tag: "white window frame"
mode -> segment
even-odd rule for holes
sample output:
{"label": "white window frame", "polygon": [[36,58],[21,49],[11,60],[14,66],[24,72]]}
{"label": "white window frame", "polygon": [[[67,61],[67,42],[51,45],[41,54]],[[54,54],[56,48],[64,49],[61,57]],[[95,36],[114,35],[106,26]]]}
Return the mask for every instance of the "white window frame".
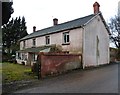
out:
{"label": "white window frame", "polygon": [[63,44],[69,44],[70,42],[70,37],[69,32],[64,32],[63,35]]}

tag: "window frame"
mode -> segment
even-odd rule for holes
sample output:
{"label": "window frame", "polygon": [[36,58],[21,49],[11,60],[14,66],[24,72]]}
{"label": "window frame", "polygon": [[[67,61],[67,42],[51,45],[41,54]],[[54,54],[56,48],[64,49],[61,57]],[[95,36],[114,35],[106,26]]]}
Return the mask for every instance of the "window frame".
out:
{"label": "window frame", "polygon": [[45,41],[46,45],[50,45],[50,36],[48,35],[46,36],[45,37]]}
{"label": "window frame", "polygon": [[64,32],[63,35],[63,41],[62,45],[69,45],[70,43],[70,37],[69,32]]}
{"label": "window frame", "polygon": [[34,48],[36,45],[36,38],[34,38],[33,40],[32,38],[32,44]]}
{"label": "window frame", "polygon": [[37,61],[37,54],[33,53],[32,56],[33,60],[32,58],[33,61]]}
{"label": "window frame", "polygon": [[23,49],[25,49],[26,45],[26,41],[24,39],[23,44]]}

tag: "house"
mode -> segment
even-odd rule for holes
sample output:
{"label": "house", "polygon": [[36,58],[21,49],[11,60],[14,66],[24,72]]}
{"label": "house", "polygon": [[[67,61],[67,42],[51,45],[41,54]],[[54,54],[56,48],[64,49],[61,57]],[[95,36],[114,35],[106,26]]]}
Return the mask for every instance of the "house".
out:
{"label": "house", "polygon": [[37,54],[40,52],[50,52],[52,45],[58,47],[63,51],[67,51],[70,53],[78,54],[79,53],[83,55],[82,60],[83,68],[87,66],[95,66],[109,63],[109,30],[107,25],[100,11],[100,6],[98,2],[95,2],[93,5],[93,9],[94,13],[87,16],[83,17],[70,21],[64,23],[58,24],[58,20],[57,18],[53,19],[53,26],[43,29],[36,31],[36,27],[33,27],[33,33],[30,34],[21,39],[20,40],[20,49],[16,54],[16,58],[17,62],[21,64],[24,61],[26,65],[32,65],[33,63],[37,58]]}

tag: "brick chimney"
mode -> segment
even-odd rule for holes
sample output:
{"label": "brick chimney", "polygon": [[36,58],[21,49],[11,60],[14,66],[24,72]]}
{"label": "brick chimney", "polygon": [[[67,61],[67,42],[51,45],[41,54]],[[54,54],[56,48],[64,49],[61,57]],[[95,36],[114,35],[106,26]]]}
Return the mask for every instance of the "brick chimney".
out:
{"label": "brick chimney", "polygon": [[33,26],[33,32],[37,31],[36,30],[36,26]]}
{"label": "brick chimney", "polygon": [[58,24],[58,20],[59,19],[55,18],[53,20],[53,25],[57,25]]}
{"label": "brick chimney", "polygon": [[99,8],[100,6],[98,2],[96,2],[93,4],[94,14],[96,14],[100,12]]}

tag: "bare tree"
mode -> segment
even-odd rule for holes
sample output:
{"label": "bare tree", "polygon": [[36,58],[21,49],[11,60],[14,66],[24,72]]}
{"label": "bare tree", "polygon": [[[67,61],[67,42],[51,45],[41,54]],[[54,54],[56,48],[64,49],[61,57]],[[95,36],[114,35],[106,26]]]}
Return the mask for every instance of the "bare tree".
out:
{"label": "bare tree", "polygon": [[117,57],[119,57],[120,59],[120,16],[117,15],[113,18],[111,18],[109,25],[110,30],[111,34],[110,32],[111,36],[110,34],[110,39],[115,45],[117,49],[118,47],[118,52]]}

